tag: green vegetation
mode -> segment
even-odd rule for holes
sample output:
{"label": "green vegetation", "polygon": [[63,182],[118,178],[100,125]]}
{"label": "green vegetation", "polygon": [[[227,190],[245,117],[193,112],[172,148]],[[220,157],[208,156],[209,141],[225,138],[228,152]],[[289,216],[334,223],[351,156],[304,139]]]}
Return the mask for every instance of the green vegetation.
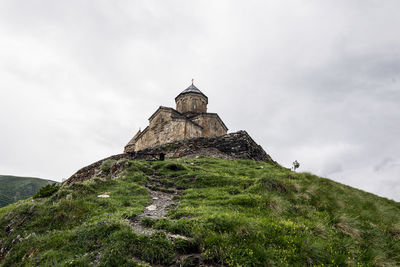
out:
{"label": "green vegetation", "polygon": [[[0,209],[0,241],[0,266],[56,265],[61,266],[138,266],[142,263],[166,265],[176,262],[181,255],[197,254],[208,264],[234,266],[359,266],[400,266],[400,204],[308,173],[296,173],[284,168],[266,163],[247,160],[227,160],[208,158],[158,161],[129,161],[128,167],[116,178],[94,178],[85,182],[61,187],[49,197],[21,201]],[[132,230],[131,223],[152,201],[145,185],[149,178],[158,180],[163,188],[178,188],[182,194],[174,196],[179,202],[177,207],[169,211],[166,218],[155,219],[145,218],[141,224],[156,231],[151,235],[138,234]],[[179,263],[183,266],[189,266],[194,263],[188,260]],[[170,234],[180,235],[186,238],[170,238]],[[98,198],[99,194],[108,194],[110,198]]]}
{"label": "green vegetation", "polygon": [[114,160],[107,160],[103,162],[101,166],[101,170],[106,174],[109,174],[111,170],[112,165],[117,161]]}
{"label": "green vegetation", "polygon": [[60,187],[60,185],[53,183],[54,184],[49,184],[39,189],[39,190],[33,197],[34,199],[48,197],[52,195],[56,192],[57,192]]}
{"label": "green vegetation", "polygon": [[20,200],[26,199],[32,196],[42,187],[46,185],[52,183],[56,183],[53,181],[36,178],[11,176],[0,175],[0,207],[3,207]]}

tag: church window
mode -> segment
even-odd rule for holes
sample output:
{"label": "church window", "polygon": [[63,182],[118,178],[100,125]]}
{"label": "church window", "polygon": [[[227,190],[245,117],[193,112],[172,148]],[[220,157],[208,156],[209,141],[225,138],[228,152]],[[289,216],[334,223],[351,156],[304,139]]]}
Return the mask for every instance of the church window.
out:
{"label": "church window", "polygon": [[186,101],[184,100],[182,100],[182,112],[185,112],[186,110]]}

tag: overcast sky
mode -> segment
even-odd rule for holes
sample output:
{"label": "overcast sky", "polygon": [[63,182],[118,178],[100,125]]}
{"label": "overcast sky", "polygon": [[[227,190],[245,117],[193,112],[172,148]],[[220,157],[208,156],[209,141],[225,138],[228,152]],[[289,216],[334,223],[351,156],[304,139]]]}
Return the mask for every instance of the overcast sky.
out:
{"label": "overcast sky", "polygon": [[0,174],[43,177],[59,181],[70,176],[80,168],[110,155],[121,153],[125,145],[140,127],[146,127],[150,116],[160,105],[175,107],[174,98],[195,79],[195,85],[209,97],[208,110],[219,114],[231,132],[244,129],[280,164],[289,167],[294,160],[301,162],[300,171],[308,171],[400,202],[400,1],[381,0],[227,1],[164,1],[46,0],[38,1],[0,0]]}

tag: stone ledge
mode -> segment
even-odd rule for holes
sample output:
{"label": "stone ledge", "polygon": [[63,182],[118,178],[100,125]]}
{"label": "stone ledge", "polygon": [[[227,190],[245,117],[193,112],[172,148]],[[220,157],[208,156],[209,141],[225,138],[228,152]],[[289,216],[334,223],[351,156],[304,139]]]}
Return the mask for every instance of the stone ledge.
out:
{"label": "stone ledge", "polygon": [[211,138],[196,138],[183,140],[165,144],[135,152],[120,154],[111,156],[96,162],[79,170],[67,180],[63,184],[69,184],[84,181],[89,179],[94,176],[104,161],[109,160],[134,159],[141,160],[158,160],[162,154],[166,158],[176,158],[185,157],[192,158],[201,156],[222,158],[227,159],[249,159],[259,161],[264,161],[277,164],[264,150],[263,148],[254,141],[246,131],[237,131],[239,132],[232,133],[217,137]]}
{"label": "stone ledge", "polygon": [[[270,156],[250,137],[246,131],[240,131],[238,132],[232,133],[217,137],[211,138],[195,138],[178,141],[150,148],[135,152],[128,153],[133,159],[158,159],[160,154],[164,154],[166,158],[176,158],[189,156],[193,157],[199,152],[209,149],[217,152],[215,156],[217,157],[222,154],[227,158],[234,159],[250,159],[260,161],[274,162]],[[212,156],[213,152],[209,154]]]}

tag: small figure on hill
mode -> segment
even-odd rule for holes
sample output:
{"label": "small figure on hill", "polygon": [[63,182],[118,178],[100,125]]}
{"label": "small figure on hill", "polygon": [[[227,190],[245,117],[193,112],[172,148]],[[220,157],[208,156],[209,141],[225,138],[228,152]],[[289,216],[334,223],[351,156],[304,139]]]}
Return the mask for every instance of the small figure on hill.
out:
{"label": "small figure on hill", "polygon": [[300,164],[296,159],[293,163],[293,171],[296,171],[297,168],[299,168]]}

